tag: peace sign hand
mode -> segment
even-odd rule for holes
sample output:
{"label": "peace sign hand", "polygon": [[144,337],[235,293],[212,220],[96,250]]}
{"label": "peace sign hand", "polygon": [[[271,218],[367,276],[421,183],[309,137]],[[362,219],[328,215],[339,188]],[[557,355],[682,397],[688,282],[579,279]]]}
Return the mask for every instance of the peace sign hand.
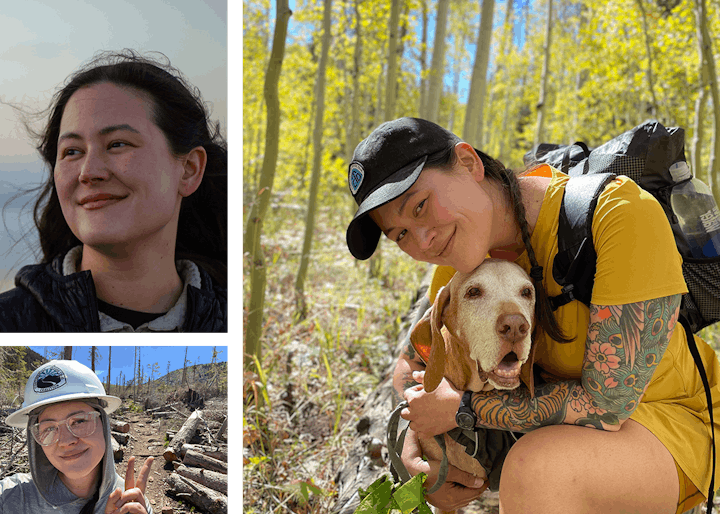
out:
{"label": "peace sign hand", "polygon": [[105,514],[147,514],[144,494],[146,489],[147,483],[154,457],[148,457],[143,465],[138,476],[137,483],[135,480],[134,471],[135,457],[131,456],[128,461],[127,470],[125,478],[125,490],[124,492],[119,488],[112,492],[108,499]]}

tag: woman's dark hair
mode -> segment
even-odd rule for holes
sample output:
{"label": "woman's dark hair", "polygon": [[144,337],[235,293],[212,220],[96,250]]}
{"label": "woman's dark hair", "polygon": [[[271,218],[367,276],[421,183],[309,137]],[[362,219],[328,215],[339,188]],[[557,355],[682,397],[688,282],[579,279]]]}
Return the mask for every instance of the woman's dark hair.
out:
{"label": "woman's dark hair", "polygon": [[[506,168],[501,162],[474,148],[483,163],[486,176],[503,186],[506,195],[512,207],[516,223],[521,233],[522,240],[527,252],[531,268],[539,268],[532,244],[520,187],[516,174],[511,170]],[[561,343],[567,343],[575,340],[566,336],[555,318],[547,293],[541,279],[534,277],[530,274],[536,290],[535,316],[537,325],[541,327],[550,338]],[[436,167],[447,170],[452,169],[457,158],[454,150],[456,142],[452,142],[447,149],[429,156],[424,167]]]}
{"label": "woman's dark hair", "polygon": [[67,84],[52,98],[48,123],[42,133],[36,135],[40,142],[37,148],[50,171],[50,176],[43,186],[34,207],[34,221],[38,230],[43,262],[48,262],[81,243],[70,229],[62,213],[53,177],[61,119],[66,105],[72,95],[81,88],[101,83],[109,83],[134,89],[148,96],[152,103],[153,121],[167,139],[172,154],[177,157],[186,154],[195,147],[202,146],[207,154],[207,163],[201,184],[195,192],[181,201],[175,252],[176,259],[188,259],[205,268],[218,283],[226,287],[227,280],[227,145],[220,132],[219,123],[211,124],[199,91],[190,85],[179,71],[171,66],[164,55],[164,63],[141,56],[130,49],[117,53],[101,53],[69,77]]}

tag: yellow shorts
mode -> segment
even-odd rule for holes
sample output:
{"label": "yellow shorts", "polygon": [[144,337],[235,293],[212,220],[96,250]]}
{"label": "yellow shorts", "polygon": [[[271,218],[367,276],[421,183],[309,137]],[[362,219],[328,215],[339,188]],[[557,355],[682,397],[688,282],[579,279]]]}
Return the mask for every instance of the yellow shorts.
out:
{"label": "yellow shorts", "polygon": [[699,491],[693,483],[682,470],[679,465],[675,461],[679,479],[679,499],[676,514],[681,514],[706,501],[704,494]]}

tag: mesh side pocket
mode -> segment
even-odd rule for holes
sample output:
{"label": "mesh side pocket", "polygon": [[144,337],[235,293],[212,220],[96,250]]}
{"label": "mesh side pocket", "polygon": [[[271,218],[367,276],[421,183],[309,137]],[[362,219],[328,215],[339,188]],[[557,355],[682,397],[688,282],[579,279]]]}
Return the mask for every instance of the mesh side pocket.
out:
{"label": "mesh side pocket", "polygon": [[588,166],[591,173],[602,171],[627,176],[637,183],[639,183],[645,166],[645,159],[638,157],[626,155],[606,154],[598,154],[594,152],[590,154]]}
{"label": "mesh side pocket", "polygon": [[694,332],[720,320],[720,259],[715,258],[705,261],[683,262],[683,273],[690,294],[685,296],[681,305],[686,312]]}

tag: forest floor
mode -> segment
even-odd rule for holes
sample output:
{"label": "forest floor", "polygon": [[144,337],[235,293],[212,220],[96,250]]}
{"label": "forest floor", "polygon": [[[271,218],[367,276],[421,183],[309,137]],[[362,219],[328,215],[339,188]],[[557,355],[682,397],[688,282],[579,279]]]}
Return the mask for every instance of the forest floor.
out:
{"label": "forest floor", "polygon": [[[259,370],[244,374],[243,449],[243,507],[246,514],[331,513],[339,491],[335,481],[348,456],[365,400],[377,386],[392,363],[402,320],[410,311],[419,285],[428,268],[424,264],[414,262],[383,238],[381,272],[374,277],[369,274],[369,261],[356,261],[349,255],[345,241],[345,228],[353,209],[346,205],[326,205],[318,211],[305,293],[308,310],[303,320],[297,317],[296,301],[293,294],[304,230],[304,208],[293,204],[290,195],[276,194],[272,214],[265,222],[263,242],[267,275],[264,328]],[[477,501],[461,510],[461,514],[498,514],[498,495],[488,491]],[[246,323],[250,283],[246,258],[244,268],[244,319]],[[717,342],[719,338],[715,332],[708,340]]]}
{"label": "forest floor", "polygon": [[[188,514],[198,510],[190,505],[176,499],[170,494],[165,479],[173,470],[172,463],[166,462],[163,456],[166,445],[166,431],[171,430],[175,431],[181,427],[187,417],[179,414],[171,418],[153,419],[151,415],[143,411],[137,405],[137,409],[122,408],[112,414],[113,418],[130,424],[130,440],[126,446],[121,446],[124,450],[122,459],[115,462],[116,471],[122,478],[126,475],[128,459],[135,455],[135,478],[147,457],[153,456],[154,460],[145,494],[154,512],[160,514],[164,507],[171,507],[173,514]],[[9,430],[0,434],[0,468],[2,472],[1,479],[16,473],[29,473],[29,466],[26,446],[24,442],[24,431],[15,430],[15,443]],[[228,411],[227,397],[206,400],[202,417],[207,421],[221,421]],[[13,464],[6,470],[6,466],[13,454],[15,455]],[[180,410],[190,415],[192,411],[181,406]],[[205,441],[200,438],[192,442],[200,443]]]}

